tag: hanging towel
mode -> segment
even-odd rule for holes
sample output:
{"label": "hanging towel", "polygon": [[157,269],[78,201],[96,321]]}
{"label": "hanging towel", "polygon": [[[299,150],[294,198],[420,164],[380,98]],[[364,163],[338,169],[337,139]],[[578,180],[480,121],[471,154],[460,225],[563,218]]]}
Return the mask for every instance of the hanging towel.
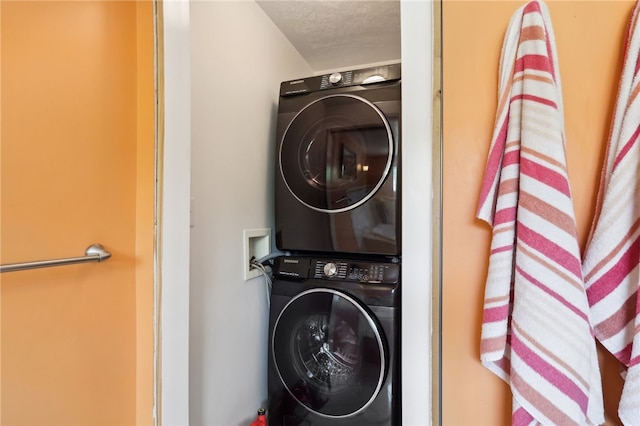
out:
{"label": "hanging towel", "polygon": [[638,292],[640,276],[640,144],[638,140],[640,132],[640,61],[640,26],[638,19],[640,5],[636,3],[628,29],[625,44],[625,55],[614,115],[609,137],[606,156],[602,171],[596,213],[584,257],[583,270],[595,333],[598,340],[628,368],[619,409],[620,419],[627,425],[640,425],[640,310]]}
{"label": "hanging towel", "polygon": [[589,308],[584,287],[574,213],[567,174],[561,85],[551,23],[546,5],[540,1],[531,1],[521,8],[512,17],[503,43],[500,70],[498,111],[484,178],[482,184],[477,216],[491,225],[493,230],[484,305],[481,345],[482,364],[510,384],[513,397],[512,424],[517,425],[540,423],[550,425],[591,425],[604,423],[601,383],[594,336],[590,324]]}

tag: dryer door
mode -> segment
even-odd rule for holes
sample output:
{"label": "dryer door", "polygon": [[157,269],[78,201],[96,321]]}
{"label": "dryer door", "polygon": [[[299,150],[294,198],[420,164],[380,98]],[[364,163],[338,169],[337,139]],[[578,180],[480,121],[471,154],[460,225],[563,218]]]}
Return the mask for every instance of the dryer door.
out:
{"label": "dryer door", "polygon": [[279,159],[282,176],[291,193],[303,204],[315,210],[335,213],[350,210],[366,202],[382,185],[390,170],[394,153],[393,135],[390,126],[382,112],[372,103],[360,97],[346,94],[326,96],[311,103],[299,112],[291,122],[285,132],[280,145]]}
{"label": "dryer door", "polygon": [[279,377],[289,393],[301,404],[317,414],[328,417],[347,417],[357,414],[371,404],[381,389],[387,370],[388,357],[386,353],[386,345],[381,328],[366,308],[347,294],[332,289],[316,288],[300,293],[288,303],[277,318],[272,335],[272,354]]}

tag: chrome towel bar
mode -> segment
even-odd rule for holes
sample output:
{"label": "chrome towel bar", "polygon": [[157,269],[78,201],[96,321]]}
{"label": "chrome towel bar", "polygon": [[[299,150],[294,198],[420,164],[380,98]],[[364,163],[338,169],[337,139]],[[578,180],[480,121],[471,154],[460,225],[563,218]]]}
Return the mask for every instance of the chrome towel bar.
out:
{"label": "chrome towel bar", "polygon": [[91,262],[100,262],[111,257],[111,253],[104,249],[104,247],[100,244],[93,244],[87,248],[83,257],[78,257],[58,259],[8,264],[4,265],[0,265],[0,273],[31,269],[58,266],[78,263]]}

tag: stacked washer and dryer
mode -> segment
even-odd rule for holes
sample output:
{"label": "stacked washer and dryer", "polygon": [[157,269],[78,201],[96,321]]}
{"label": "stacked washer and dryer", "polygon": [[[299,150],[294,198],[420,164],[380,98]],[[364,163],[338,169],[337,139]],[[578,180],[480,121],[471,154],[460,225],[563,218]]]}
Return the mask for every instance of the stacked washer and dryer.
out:
{"label": "stacked washer and dryer", "polygon": [[316,425],[400,425],[400,292],[401,248],[399,163],[401,103],[401,64],[394,64],[287,81],[281,84],[276,133],[275,236],[277,248],[290,254],[274,259],[269,325],[268,418],[270,426]]}

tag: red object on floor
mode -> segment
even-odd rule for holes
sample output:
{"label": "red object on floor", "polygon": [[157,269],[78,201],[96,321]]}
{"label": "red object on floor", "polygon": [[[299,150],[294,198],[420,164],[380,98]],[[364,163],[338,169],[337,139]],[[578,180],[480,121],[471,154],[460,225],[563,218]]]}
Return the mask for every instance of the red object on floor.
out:
{"label": "red object on floor", "polygon": [[266,426],[266,413],[264,409],[260,408],[258,410],[256,419],[251,423],[251,426]]}

